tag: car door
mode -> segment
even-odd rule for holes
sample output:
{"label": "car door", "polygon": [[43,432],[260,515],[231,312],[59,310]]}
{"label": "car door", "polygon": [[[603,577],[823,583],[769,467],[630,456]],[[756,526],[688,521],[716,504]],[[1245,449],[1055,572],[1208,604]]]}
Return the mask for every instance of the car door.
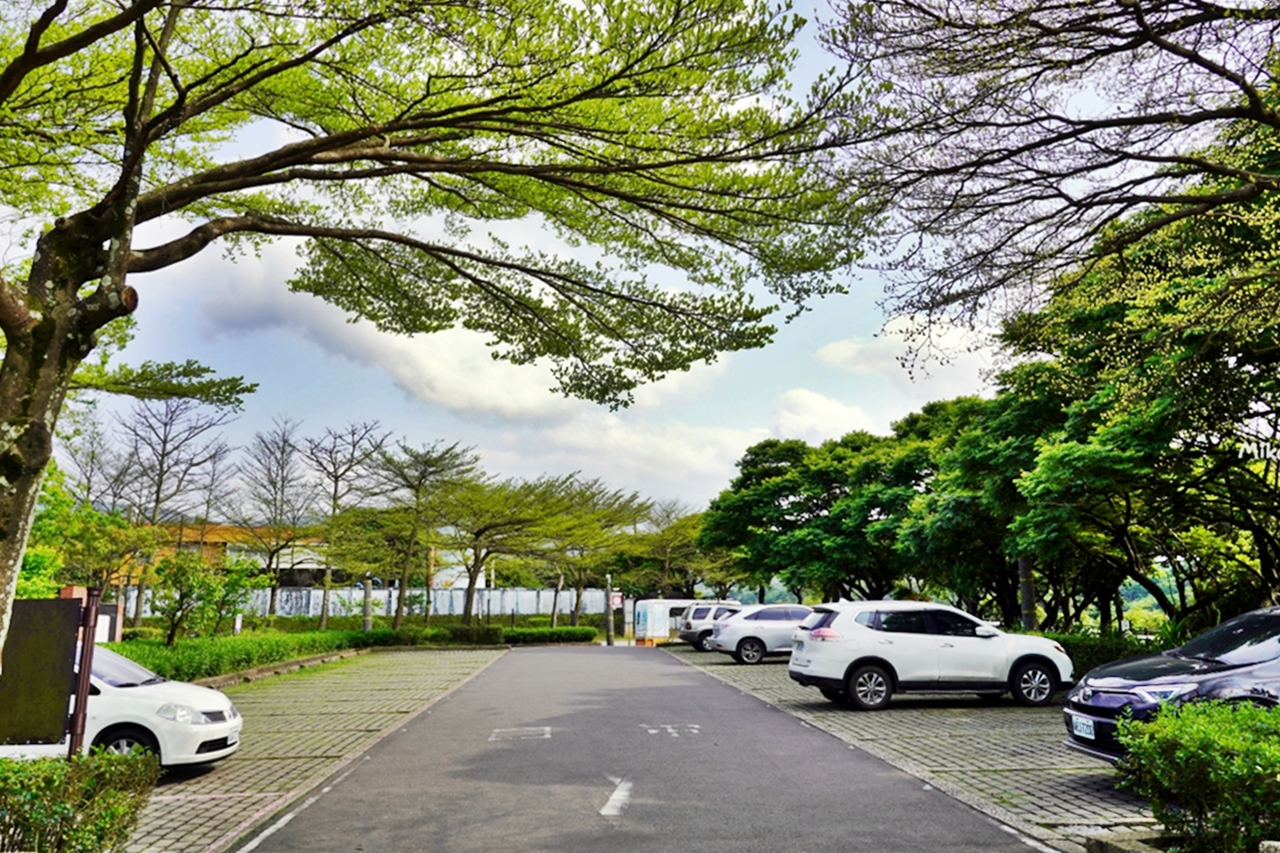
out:
{"label": "car door", "polygon": [[789,608],[782,606],[767,607],[756,615],[760,638],[766,643],[767,648],[770,652],[790,649],[791,641],[791,636],[795,623],[791,620]]}
{"label": "car door", "polygon": [[1005,663],[1002,643],[995,638],[978,636],[977,632],[980,622],[950,610],[932,609],[928,614],[938,647],[939,680],[945,682],[1001,682],[1004,677]]}
{"label": "car door", "polygon": [[895,669],[900,684],[911,685],[927,684],[938,680],[938,639],[930,633],[924,610],[881,610],[879,616],[875,644],[876,653],[887,660]]}

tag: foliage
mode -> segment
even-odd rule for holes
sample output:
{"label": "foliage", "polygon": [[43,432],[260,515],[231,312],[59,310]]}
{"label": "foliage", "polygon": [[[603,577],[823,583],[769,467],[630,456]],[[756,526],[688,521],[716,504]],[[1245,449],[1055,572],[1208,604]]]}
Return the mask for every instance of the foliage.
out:
{"label": "foliage", "polygon": [[110,645],[112,649],[166,678],[187,681],[234,672],[302,657],[350,648],[395,644],[394,632],[371,632],[371,637],[359,631],[329,631],[290,634],[282,633],[248,633],[232,636],[189,638],[178,640],[170,647],[163,642],[138,640]]}
{"label": "foliage", "polygon": [[503,643],[504,637],[504,630],[503,626],[487,625],[474,625],[465,624],[445,626],[451,642],[478,645],[498,645]]}
{"label": "foliage", "polygon": [[590,643],[597,639],[597,631],[594,627],[580,626],[564,626],[566,627],[527,628],[505,629],[501,641],[512,644]]}
{"label": "foliage", "polygon": [[1074,679],[1078,681],[1094,668],[1120,660],[1158,651],[1165,647],[1158,642],[1149,642],[1128,634],[1112,633],[1093,634],[1081,633],[1044,633],[1043,636],[1060,644],[1074,663]]}
{"label": "foliage", "polygon": [[199,553],[184,550],[180,550],[162,558],[155,567],[157,581],[152,598],[152,610],[165,624],[167,646],[173,645],[179,633],[203,604],[213,599],[217,586],[213,572]]}
{"label": "foliage", "polygon": [[161,773],[157,757],[143,753],[120,755],[98,752],[69,759],[49,758],[31,761],[0,759],[0,850],[42,853],[112,853],[124,849]]}
{"label": "foliage", "polygon": [[46,546],[30,546],[24,554],[22,570],[19,574],[15,597],[19,599],[42,599],[55,597],[62,585],[59,579],[63,566],[62,561],[57,552]]}
{"label": "foliage", "polygon": [[1178,846],[1185,853],[1254,853],[1262,840],[1280,838],[1280,710],[1248,703],[1190,703],[1177,707],[1166,707],[1154,720],[1144,723],[1121,721],[1120,738],[1130,752],[1121,764],[1126,786],[1151,800],[1154,815],[1169,832],[1186,837]]}

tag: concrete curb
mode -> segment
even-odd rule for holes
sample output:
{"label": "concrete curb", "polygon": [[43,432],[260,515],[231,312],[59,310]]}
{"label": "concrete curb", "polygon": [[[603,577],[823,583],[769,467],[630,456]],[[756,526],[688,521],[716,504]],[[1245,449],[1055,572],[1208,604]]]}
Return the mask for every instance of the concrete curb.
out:
{"label": "concrete curb", "polygon": [[761,701],[767,705],[789,715],[929,784],[934,788],[963,803],[977,811],[1045,845],[1050,845],[1061,853],[1089,853],[1084,846],[1060,834],[1023,820],[1010,812],[976,797],[950,782],[911,762],[904,761],[888,752],[878,750],[864,741],[857,741],[842,733],[831,731],[809,714],[779,707],[770,699],[746,687],[671,654],[674,659]]}
{"label": "concrete curb", "polygon": [[[436,704],[477,677],[505,655],[499,653],[494,658],[442,693],[427,702],[416,710],[395,721],[330,765],[305,779],[297,786],[256,811],[202,850],[198,853],[222,853],[232,848],[261,825],[357,760],[372,747],[427,711]],[[422,647],[405,647],[409,649],[427,650]],[[365,653],[368,649],[356,650]]]}
{"label": "concrete curb", "polygon": [[195,680],[191,683],[215,689],[219,689],[237,684],[253,682],[278,675],[297,671],[301,669],[369,653],[369,648],[348,649],[284,661],[227,674]]}

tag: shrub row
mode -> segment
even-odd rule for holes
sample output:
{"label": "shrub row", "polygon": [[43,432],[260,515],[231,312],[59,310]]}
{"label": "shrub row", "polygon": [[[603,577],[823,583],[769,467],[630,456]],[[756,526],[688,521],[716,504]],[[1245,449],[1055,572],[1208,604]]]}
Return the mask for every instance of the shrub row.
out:
{"label": "shrub row", "polygon": [[1192,703],[1176,708],[1168,707],[1149,723],[1122,722],[1120,738],[1130,751],[1121,764],[1126,786],[1152,800],[1153,815],[1171,832],[1185,836],[1178,849],[1185,853],[1254,853],[1262,840],[1280,838],[1280,710],[1248,704]]}
{"label": "shrub row", "polygon": [[33,851],[37,853],[109,853],[123,851],[161,771],[156,757],[148,754],[115,755],[99,752],[70,759],[50,758],[31,761],[0,759],[0,851]]}
{"label": "shrub row", "polygon": [[1118,634],[1089,635],[1085,634],[1059,634],[1048,633],[1042,635],[1057,642],[1062,646],[1074,663],[1074,678],[1078,680],[1094,667],[1119,660],[1159,650],[1155,644],[1130,635]]}
{"label": "shrub row", "polygon": [[506,629],[504,636],[505,642],[515,644],[570,643],[581,643],[594,642],[598,636],[596,628],[584,626],[579,627],[533,628],[526,628]]}

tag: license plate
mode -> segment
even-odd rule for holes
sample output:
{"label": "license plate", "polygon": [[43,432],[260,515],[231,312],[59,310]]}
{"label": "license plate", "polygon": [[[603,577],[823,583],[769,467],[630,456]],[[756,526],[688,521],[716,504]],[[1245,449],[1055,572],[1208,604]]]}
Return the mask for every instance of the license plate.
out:
{"label": "license plate", "polygon": [[238,744],[239,740],[239,731],[234,731],[227,736],[227,740],[228,746],[232,746]]}
{"label": "license plate", "polygon": [[1094,721],[1090,718],[1072,715],[1072,731],[1075,736],[1091,740],[1095,738],[1095,734]]}

